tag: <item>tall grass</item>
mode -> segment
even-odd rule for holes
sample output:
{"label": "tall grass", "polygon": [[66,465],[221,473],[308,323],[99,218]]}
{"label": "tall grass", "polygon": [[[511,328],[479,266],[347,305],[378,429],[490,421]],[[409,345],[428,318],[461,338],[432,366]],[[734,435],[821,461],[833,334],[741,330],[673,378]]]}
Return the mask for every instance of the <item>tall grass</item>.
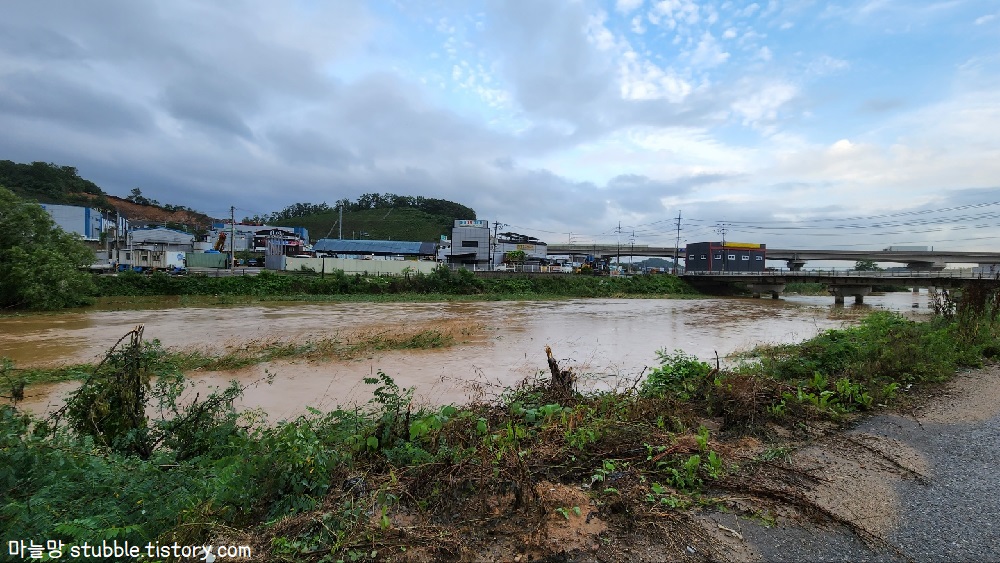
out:
{"label": "tall grass", "polygon": [[127,272],[114,276],[97,276],[99,296],[151,296],[184,295],[244,296],[262,297],[363,295],[378,296],[411,294],[417,296],[433,294],[447,296],[534,296],[605,297],[648,295],[690,295],[698,293],[685,282],[675,276],[655,275],[614,278],[577,275],[480,278],[468,270],[452,271],[446,268],[440,268],[429,274],[420,273],[394,277],[371,277],[345,274],[341,271],[326,275],[278,274],[266,271],[254,276],[211,277],[203,275],[171,276],[160,273],[145,275]]}

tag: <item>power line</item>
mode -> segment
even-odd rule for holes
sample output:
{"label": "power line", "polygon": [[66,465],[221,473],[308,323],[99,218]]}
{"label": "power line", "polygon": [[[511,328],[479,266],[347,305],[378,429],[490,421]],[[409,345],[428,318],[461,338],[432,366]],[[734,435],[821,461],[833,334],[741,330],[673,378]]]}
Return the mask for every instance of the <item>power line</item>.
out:
{"label": "power line", "polygon": [[[918,210],[878,215],[834,218],[832,217],[806,219],[810,222],[827,221],[845,221],[866,220],[888,218],[915,215],[922,215],[934,213],[942,213],[961,210],[995,206],[1000,205],[1000,201],[995,202],[987,202],[944,208],[928,210]],[[775,220],[770,223],[799,223],[807,220]],[[757,221],[729,221],[734,224],[751,224],[758,223]],[[688,221],[710,223],[715,222],[710,220],[689,218]]]}

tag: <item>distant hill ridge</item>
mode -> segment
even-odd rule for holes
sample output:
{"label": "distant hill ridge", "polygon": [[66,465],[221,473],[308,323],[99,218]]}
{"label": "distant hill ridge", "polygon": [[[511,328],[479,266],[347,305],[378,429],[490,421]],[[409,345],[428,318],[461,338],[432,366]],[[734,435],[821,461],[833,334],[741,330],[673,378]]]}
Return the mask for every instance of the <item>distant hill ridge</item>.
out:
{"label": "distant hill ridge", "polygon": [[[337,238],[342,231],[344,238],[387,240],[434,241],[442,235],[449,233],[455,219],[476,219],[476,211],[466,206],[443,199],[370,193],[361,195],[356,201],[341,199],[334,208],[324,204],[298,203],[263,217],[244,218],[244,223],[269,224],[279,226],[301,226],[307,228],[313,241],[323,238]],[[125,198],[109,195],[93,182],[80,177],[75,167],[39,162],[24,164],[0,159],[0,183],[21,197],[42,203],[87,206],[109,211],[118,211],[133,223],[146,222],[197,232],[208,228],[215,220],[209,216],[186,207],[159,203],[143,196],[137,187]],[[343,207],[343,225],[341,225],[339,207]]]}
{"label": "distant hill ridge", "polygon": [[321,214],[314,214],[275,221],[269,223],[278,226],[301,226],[307,228],[312,242],[324,238],[337,238],[342,234],[344,239],[397,240],[429,242],[439,240],[441,235],[450,233],[454,218],[449,216],[433,215],[417,209],[409,208],[385,208],[343,212],[343,227],[339,224],[339,212],[335,211]]}
{"label": "distant hill ridge", "polygon": [[40,203],[85,206],[110,212],[117,211],[134,223],[147,222],[195,231],[203,230],[211,226],[213,219],[207,215],[182,206],[162,205],[142,197],[139,188],[134,189],[129,199],[109,195],[93,182],[80,177],[76,168],[41,162],[23,164],[3,159],[0,163],[0,183],[22,198],[35,200]]}

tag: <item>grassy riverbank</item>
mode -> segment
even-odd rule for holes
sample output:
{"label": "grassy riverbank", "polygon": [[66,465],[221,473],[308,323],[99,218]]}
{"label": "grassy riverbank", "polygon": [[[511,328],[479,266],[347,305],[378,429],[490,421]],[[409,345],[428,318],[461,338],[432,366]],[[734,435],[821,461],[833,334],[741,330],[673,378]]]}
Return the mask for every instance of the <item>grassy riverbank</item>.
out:
{"label": "grassy riverbank", "polygon": [[[366,380],[373,392],[369,403],[325,412],[311,411],[292,421],[264,423],[261,412],[240,412],[232,406],[242,390],[235,386],[188,405],[176,401],[185,384],[174,361],[154,347],[139,342],[111,353],[57,421],[40,422],[7,407],[0,410],[0,491],[0,533],[4,538],[59,539],[73,543],[116,539],[120,541],[251,546],[256,560],[283,561],[503,559],[557,556],[644,560],[680,559],[689,545],[706,558],[718,557],[711,539],[693,516],[698,508],[723,508],[760,521],[774,521],[773,501],[809,509],[809,500],[794,491],[803,476],[789,475],[786,490],[762,490],[761,477],[779,472],[794,442],[865,414],[900,405],[945,380],[959,367],[974,366],[1000,355],[997,293],[967,288],[963,305],[920,324],[890,313],[875,313],[856,327],[828,331],[803,343],[757,349],[737,368],[724,371],[679,352],[661,351],[659,365],[641,379],[620,381],[617,390],[582,394],[572,390],[572,375],[550,362],[553,371],[506,393],[496,402],[420,409],[411,403],[412,390],[402,389],[383,373]],[[147,390],[141,382],[154,375],[157,384]],[[157,411],[152,419],[136,414]]]}
{"label": "grassy riverbank", "polygon": [[360,298],[364,296],[376,299],[424,300],[431,297],[450,298],[508,299],[512,298],[673,296],[694,295],[699,293],[678,277],[666,275],[648,275],[618,278],[577,275],[543,276],[516,276],[497,278],[481,278],[466,270],[451,271],[445,267],[428,274],[419,273],[397,277],[367,277],[339,272],[322,276],[311,274],[278,274],[265,271],[255,276],[212,277],[203,275],[169,276],[164,274],[142,275],[131,273],[97,277],[98,296],[166,296],[177,295],[250,296],[258,298]]}

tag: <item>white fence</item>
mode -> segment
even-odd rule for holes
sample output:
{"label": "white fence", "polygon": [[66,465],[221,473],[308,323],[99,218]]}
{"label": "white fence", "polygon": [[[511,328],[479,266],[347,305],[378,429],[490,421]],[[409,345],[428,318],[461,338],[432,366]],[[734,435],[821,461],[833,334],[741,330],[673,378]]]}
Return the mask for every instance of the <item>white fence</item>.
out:
{"label": "white fence", "polygon": [[[288,271],[298,271],[304,268],[319,273],[332,273],[339,270],[349,274],[361,273],[367,275],[394,275],[398,276],[415,272],[431,273],[438,265],[436,261],[420,260],[368,260],[333,258],[329,257],[319,258],[275,257],[281,259],[276,269],[282,269]],[[270,262],[267,267],[271,267]]]}

